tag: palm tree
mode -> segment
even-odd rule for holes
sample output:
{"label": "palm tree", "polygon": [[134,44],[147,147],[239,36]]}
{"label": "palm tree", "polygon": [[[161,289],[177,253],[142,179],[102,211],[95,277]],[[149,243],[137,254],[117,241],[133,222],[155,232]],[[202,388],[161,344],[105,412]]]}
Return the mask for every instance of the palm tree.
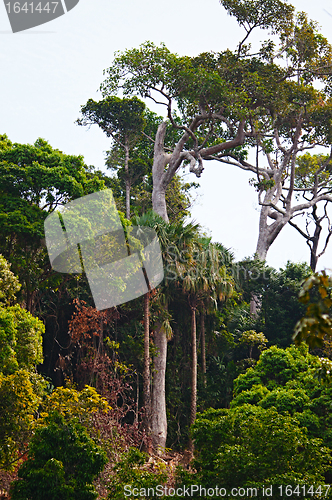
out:
{"label": "palm tree", "polygon": [[[191,382],[190,427],[194,424],[196,418],[197,406],[197,346],[196,323],[196,312],[199,306],[203,307],[202,317],[205,312],[208,302],[213,302],[216,306],[218,300],[222,300],[232,294],[233,290],[233,278],[228,275],[225,264],[223,262],[221,249],[220,245],[211,243],[209,238],[199,238],[195,242],[191,258],[187,263],[187,267],[184,278],[182,282],[182,290],[187,296],[189,305],[191,312],[191,337],[192,357]],[[203,321],[202,341],[205,350],[205,330]],[[189,446],[190,450],[193,451],[193,443],[190,437]],[[198,258],[193,258],[196,254]]]}
{"label": "palm tree", "polygon": [[192,242],[198,235],[198,225],[190,223],[185,224],[181,222],[167,223],[155,212],[151,211],[139,217],[132,218],[133,225],[153,228],[157,233],[162,252],[163,260],[166,270],[163,284],[159,287],[156,296],[159,306],[159,319],[154,329],[154,345],[157,351],[153,359],[154,370],[152,388],[152,399],[150,395],[150,355],[149,351],[150,341],[150,291],[144,297],[144,361],[143,394],[144,405],[146,409],[146,428],[151,435],[154,450],[158,452],[164,448],[166,444],[167,431],[165,385],[166,362],[167,356],[167,343],[172,334],[168,305],[171,298],[175,283],[181,270],[181,261],[189,255]]}
{"label": "palm tree", "polygon": [[[211,309],[211,305],[216,307],[215,298],[209,294],[201,303],[200,312],[200,325],[201,347],[202,364],[203,382],[205,388],[207,383],[206,376],[206,349],[205,320],[207,312]],[[215,255],[219,264],[222,268],[223,275],[227,275],[227,271],[231,266],[234,259],[234,254],[220,243],[214,243],[212,247],[210,244],[210,249]],[[225,290],[226,294],[227,296],[227,290]]]}

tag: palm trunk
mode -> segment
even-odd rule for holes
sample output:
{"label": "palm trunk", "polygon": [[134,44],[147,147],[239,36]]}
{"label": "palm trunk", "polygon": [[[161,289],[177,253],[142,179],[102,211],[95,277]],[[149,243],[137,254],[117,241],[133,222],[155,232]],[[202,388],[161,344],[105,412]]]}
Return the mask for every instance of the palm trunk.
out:
{"label": "palm trunk", "polygon": [[[190,428],[194,423],[196,418],[197,406],[197,351],[196,328],[196,307],[191,306],[191,333],[192,355],[192,359],[191,382],[191,395],[190,418]],[[194,447],[191,436],[189,442],[189,448],[192,452]]]}
{"label": "palm trunk", "polygon": [[205,388],[207,384],[206,375],[206,354],[205,333],[205,313],[204,308],[201,313],[201,335],[202,343],[201,347],[202,351],[202,362],[203,382]]}
{"label": "palm trunk", "polygon": [[150,294],[149,292],[144,295],[144,359],[143,382],[143,402],[145,410],[144,425],[145,431],[147,435],[150,435],[151,429],[151,410],[150,387],[150,353],[149,349],[150,345],[149,326],[149,319],[150,313],[149,306]]}
{"label": "palm trunk", "polygon": [[125,176],[126,196],[126,218],[130,220],[130,200],[131,182],[129,172],[129,147],[127,139],[126,138],[125,147]]}

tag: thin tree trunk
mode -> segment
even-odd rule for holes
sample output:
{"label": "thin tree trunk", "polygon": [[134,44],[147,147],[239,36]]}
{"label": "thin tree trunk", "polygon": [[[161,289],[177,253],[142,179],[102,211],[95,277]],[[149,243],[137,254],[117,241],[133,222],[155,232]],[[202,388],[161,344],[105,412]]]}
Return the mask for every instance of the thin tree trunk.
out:
{"label": "thin tree trunk", "polygon": [[150,386],[150,352],[149,348],[150,346],[149,323],[149,319],[150,313],[149,308],[150,294],[149,292],[144,295],[144,359],[143,382],[143,402],[145,410],[144,425],[145,430],[147,435],[150,435],[151,431],[151,409]]}
{"label": "thin tree trunk", "polygon": [[202,354],[202,362],[203,382],[205,388],[207,384],[206,375],[206,354],[205,333],[205,313],[204,308],[201,313],[201,336],[202,342],[201,346]]}
{"label": "thin tree trunk", "polygon": [[[191,333],[192,355],[192,359],[191,382],[191,395],[190,418],[190,427],[193,425],[196,419],[197,405],[197,351],[196,328],[196,308],[191,306]],[[193,442],[192,437],[190,437],[189,444],[189,448],[192,453],[194,446]]]}
{"label": "thin tree trunk", "polygon": [[322,229],[322,227],[320,223],[322,219],[318,217],[316,212],[317,210],[317,205],[314,205],[313,208],[312,212],[315,223],[315,229],[313,237],[311,239],[312,243],[311,247],[309,244],[310,250],[310,266],[313,272],[317,271],[316,270],[317,263],[319,258],[317,254],[319,241]]}
{"label": "thin tree trunk", "polygon": [[131,182],[129,172],[129,147],[127,139],[126,138],[125,147],[125,176],[126,196],[126,218],[130,220],[130,200]]}
{"label": "thin tree trunk", "polygon": [[166,361],[167,355],[167,342],[166,333],[160,324],[154,334],[154,342],[157,353],[154,357],[153,389],[152,394],[151,431],[153,448],[156,453],[161,454],[165,448],[167,435],[167,421],[166,410],[165,387]]}

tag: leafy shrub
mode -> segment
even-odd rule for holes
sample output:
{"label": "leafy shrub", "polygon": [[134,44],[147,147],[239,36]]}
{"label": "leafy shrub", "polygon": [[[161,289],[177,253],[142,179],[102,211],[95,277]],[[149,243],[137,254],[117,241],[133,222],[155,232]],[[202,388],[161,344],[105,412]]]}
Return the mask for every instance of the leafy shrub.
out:
{"label": "leafy shrub", "polygon": [[85,423],[89,421],[89,417],[92,413],[100,411],[108,412],[111,408],[103,397],[92,387],[86,385],[81,391],[79,391],[72,387],[58,387],[47,397],[43,403],[43,408],[42,417],[46,416],[50,413],[55,411],[68,419],[75,417],[79,419],[80,423]]}
{"label": "leafy shrub", "polygon": [[275,408],[267,409],[252,405],[245,404],[240,407],[227,410],[209,410],[201,415],[196,422],[193,429],[196,451],[194,465],[197,472],[194,476],[194,483],[210,488],[221,485],[230,491],[234,488],[257,487],[261,493],[263,485],[284,485],[309,484],[320,485],[325,484],[324,474],[329,468],[331,460],[331,449],[324,447],[321,439],[313,438],[308,438],[307,429],[302,427],[297,419],[287,414],[283,415],[279,414]]}
{"label": "leafy shrub", "polygon": [[0,469],[10,469],[22,452],[26,450],[26,443],[31,435],[35,415],[41,400],[40,396],[37,392],[42,392],[42,384],[39,377],[24,370],[18,370],[12,374],[5,376],[0,371]]}
{"label": "leafy shrub", "polygon": [[67,422],[63,416],[55,412],[46,417],[46,426],[38,428],[30,442],[28,458],[19,469],[18,473],[19,479],[13,483],[11,491],[11,500],[95,500],[97,494],[92,484],[93,480],[102,470],[106,462],[106,458],[103,452],[88,435],[86,430],[76,421]]}
{"label": "leafy shrub", "polygon": [[[118,463],[114,466],[113,473],[110,479],[110,492],[108,498],[110,500],[123,500],[126,491],[125,499],[132,500],[137,497],[135,490],[135,494],[129,494],[137,487],[140,498],[150,499],[154,497],[152,491],[159,485],[163,484],[167,480],[167,476],[165,466],[162,462],[158,462],[149,466],[147,462],[147,454],[141,452],[135,448],[131,448],[124,453]],[[125,485],[128,488],[125,490]],[[149,493],[149,488],[152,489]]]}

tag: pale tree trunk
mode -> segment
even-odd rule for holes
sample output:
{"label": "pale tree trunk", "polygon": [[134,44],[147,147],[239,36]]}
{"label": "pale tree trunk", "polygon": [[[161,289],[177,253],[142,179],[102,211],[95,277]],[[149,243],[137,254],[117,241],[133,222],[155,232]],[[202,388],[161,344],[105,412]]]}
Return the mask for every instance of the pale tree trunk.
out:
{"label": "pale tree trunk", "polygon": [[152,440],[154,451],[161,454],[165,448],[166,444],[167,432],[166,402],[165,395],[165,382],[166,368],[167,346],[167,342],[166,333],[160,324],[154,333],[154,343],[158,353],[154,357],[153,389],[152,394],[152,410],[151,414]]}
{"label": "pale tree trunk", "polygon": [[[258,259],[262,261],[266,260],[267,253],[270,247],[284,226],[289,221],[281,214],[273,214],[270,206],[265,206],[263,205],[261,209],[259,221],[259,234],[255,254]],[[250,313],[252,317],[257,317],[261,308],[261,297],[254,293],[252,293],[250,303]],[[263,203],[269,203],[274,193],[274,189],[271,189],[266,192]],[[271,214],[275,220],[270,225],[267,221],[271,218]]]}
{"label": "pale tree trunk", "polygon": [[[257,258],[265,262],[267,254],[270,247],[277,237],[282,229],[288,222],[291,218],[291,212],[283,214],[274,212],[268,204],[271,200],[273,196],[273,190],[267,190],[263,203],[267,205],[262,205],[259,221],[259,235],[257,243],[256,252]],[[268,224],[269,219],[274,219],[274,222]]]}
{"label": "pale tree trunk", "polygon": [[[196,322],[196,307],[192,306],[191,309],[191,333],[192,355],[192,359],[191,382],[191,394],[190,417],[190,427],[193,425],[196,419],[197,405],[197,355]],[[192,438],[190,436],[189,443],[189,450],[193,453],[194,446]]]}
{"label": "pale tree trunk", "polygon": [[[165,395],[165,385],[167,352],[167,338],[164,329],[160,326],[154,333],[154,342],[157,352],[153,359],[153,364],[154,368],[151,407],[151,433],[154,452],[161,453],[166,446],[167,430],[166,400]],[[169,157],[164,152],[164,142],[166,130],[166,123],[162,122],[159,126],[155,142],[154,150],[153,173],[153,189],[152,198],[153,210],[167,222],[168,221],[166,202],[165,196],[166,188],[163,174]]]}
{"label": "pale tree trunk", "polygon": [[153,210],[159,215],[167,222],[169,222],[167,211],[166,200],[166,190],[162,187],[162,182],[158,183],[154,181],[153,185],[154,184],[152,196],[152,202]]}
{"label": "pale tree trunk", "polygon": [[150,349],[149,351],[150,344],[149,325],[150,309],[149,311],[150,291],[144,295],[144,359],[143,382],[143,401],[145,412],[144,423],[145,433],[149,436],[151,432],[151,409],[150,386]]}
{"label": "pale tree trunk", "polygon": [[167,186],[165,179],[165,169],[170,157],[171,156],[164,152],[164,143],[167,125],[165,121],[159,125],[155,140],[154,151],[154,157],[152,171],[153,184],[152,201],[153,210],[167,222],[169,222],[165,197]]}

